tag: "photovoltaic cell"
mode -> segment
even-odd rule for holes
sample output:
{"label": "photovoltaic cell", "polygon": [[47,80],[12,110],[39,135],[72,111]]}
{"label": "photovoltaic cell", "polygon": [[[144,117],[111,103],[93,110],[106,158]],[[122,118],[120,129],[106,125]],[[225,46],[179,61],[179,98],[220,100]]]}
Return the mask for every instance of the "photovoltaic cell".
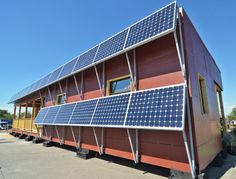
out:
{"label": "photovoltaic cell", "polygon": [[52,73],[49,74],[43,78],[42,79],[40,83],[39,88],[40,88],[46,85],[49,78],[51,74]]}
{"label": "photovoltaic cell", "polygon": [[99,46],[97,46],[92,49],[81,55],[78,60],[75,67],[74,71],[80,70],[81,69],[89,65],[91,65],[95,57],[97,50]]}
{"label": "photovoltaic cell", "polygon": [[77,103],[74,103],[70,104],[62,105],[60,108],[54,121],[54,124],[68,124],[70,118],[72,114],[74,108],[76,104]]}
{"label": "photovoltaic cell", "polygon": [[176,3],[175,2],[148,17],[144,19],[130,27],[130,32],[129,30],[128,38],[126,43],[125,48],[129,47],[145,40],[151,37],[161,34],[161,33],[171,29],[174,28],[175,14],[176,7]]}
{"label": "photovoltaic cell", "polygon": [[86,125],[90,124],[95,108],[95,107],[97,103],[97,99],[93,100],[91,100],[77,103],[72,116],[70,120],[69,124],[88,124]]}
{"label": "photovoltaic cell", "polygon": [[55,107],[51,107],[49,108],[47,113],[43,121],[43,124],[53,124],[54,121],[57,115],[58,111],[60,107],[61,106],[53,106]]}
{"label": "photovoltaic cell", "polygon": [[122,50],[123,50],[124,45],[125,41],[128,31],[128,29],[125,29],[125,30],[116,35],[111,38],[107,40],[101,44],[100,45],[96,56],[94,62],[98,61],[107,57],[113,54]]}
{"label": "photovoltaic cell", "polygon": [[62,77],[66,76],[71,73],[74,67],[77,60],[77,58],[74,59],[68,63],[64,65],[64,66],[58,78],[62,78]]}
{"label": "photovoltaic cell", "polygon": [[133,93],[131,99],[125,125],[127,127],[131,126],[140,127],[148,127],[153,128],[151,127],[170,128],[182,128],[183,124],[184,89],[182,84],[181,86],[178,86],[160,89],[152,90],[141,92]]}
{"label": "photovoltaic cell", "polygon": [[47,84],[49,84],[54,81],[57,80],[58,77],[63,67],[61,67],[59,68],[53,72],[52,73],[52,74],[48,80]]}
{"label": "photovoltaic cell", "polygon": [[44,108],[40,109],[40,110],[36,118],[35,119],[34,123],[37,124],[42,124],[43,122],[43,120],[48,110],[48,108]]}
{"label": "photovoltaic cell", "polygon": [[98,106],[97,104],[96,110],[94,116],[92,120],[92,125],[105,125],[109,126],[118,125],[123,125],[129,100],[130,94],[126,94],[124,95],[112,96],[110,97],[99,99]]}

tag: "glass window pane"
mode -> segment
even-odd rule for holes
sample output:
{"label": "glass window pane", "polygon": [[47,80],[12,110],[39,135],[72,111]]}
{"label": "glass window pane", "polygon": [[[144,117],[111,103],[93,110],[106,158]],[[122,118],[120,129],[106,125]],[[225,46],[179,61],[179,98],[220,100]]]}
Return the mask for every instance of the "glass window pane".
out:
{"label": "glass window pane", "polygon": [[130,78],[127,78],[123,79],[111,82],[110,85],[110,94],[117,94],[127,92],[131,91],[130,90]]}

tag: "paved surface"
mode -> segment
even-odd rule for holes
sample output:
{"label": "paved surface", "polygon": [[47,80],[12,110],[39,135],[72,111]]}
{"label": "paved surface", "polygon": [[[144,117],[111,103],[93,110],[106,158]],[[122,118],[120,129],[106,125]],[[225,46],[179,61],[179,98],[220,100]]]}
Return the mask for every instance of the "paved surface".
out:
{"label": "paved surface", "polygon": [[93,158],[88,160],[84,160],[76,157],[74,151],[57,147],[51,147],[47,148],[42,146],[42,144],[34,144],[13,137],[5,133],[0,133],[0,179],[56,179],[72,179],[76,178],[87,179],[142,179],[146,178],[151,179],[167,178],[168,174],[168,170],[145,165],[141,167],[135,166],[132,161],[125,160],[112,157],[102,158]]}
{"label": "paved surface", "polygon": [[[148,165],[136,165],[131,161],[114,157],[93,158],[88,160],[85,160],[75,157],[75,153],[72,149],[68,149],[57,147],[51,147],[47,148],[42,146],[42,144],[34,144],[15,138],[8,134],[0,132],[0,179],[56,179],[72,179],[76,178],[87,179],[144,179],[158,179],[167,178],[169,174],[169,170]],[[210,179],[216,179],[220,178],[227,179],[236,179],[236,156],[228,155],[222,167],[208,167],[206,171]]]}

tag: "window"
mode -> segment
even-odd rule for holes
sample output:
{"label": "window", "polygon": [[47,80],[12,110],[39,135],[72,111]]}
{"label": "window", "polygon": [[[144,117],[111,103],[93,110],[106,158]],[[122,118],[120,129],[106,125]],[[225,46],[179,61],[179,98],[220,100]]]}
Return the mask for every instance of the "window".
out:
{"label": "window", "polygon": [[56,100],[56,104],[58,105],[66,103],[66,95],[64,92],[63,94],[57,95]]}
{"label": "window", "polygon": [[216,84],[215,83],[216,95],[217,101],[219,114],[220,118],[224,118],[224,112],[223,108],[222,93],[221,88]]}
{"label": "window", "polygon": [[41,97],[40,102],[40,104],[41,108],[45,107],[45,97]]}
{"label": "window", "polygon": [[198,78],[199,88],[200,97],[201,105],[202,113],[205,114],[208,112],[208,102],[206,88],[206,83],[204,78],[203,78],[200,74]]}
{"label": "window", "polygon": [[113,79],[108,81],[108,94],[111,95],[123,93],[131,91],[130,90],[130,85],[131,81],[130,80],[130,76],[128,75],[126,76],[125,76],[118,78]]}

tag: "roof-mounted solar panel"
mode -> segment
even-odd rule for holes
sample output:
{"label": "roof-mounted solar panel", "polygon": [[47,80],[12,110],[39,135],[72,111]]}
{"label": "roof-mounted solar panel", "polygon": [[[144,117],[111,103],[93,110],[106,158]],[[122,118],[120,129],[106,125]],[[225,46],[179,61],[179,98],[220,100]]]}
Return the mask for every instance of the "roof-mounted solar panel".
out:
{"label": "roof-mounted solar panel", "polygon": [[125,43],[125,48],[127,48],[134,45],[144,41],[150,38],[152,38],[159,35],[164,32],[168,31],[175,28],[176,10],[176,4],[175,2],[171,4],[153,14],[133,25],[130,28],[126,44]]}
{"label": "roof-mounted solar panel", "polygon": [[53,72],[52,73],[50,77],[47,82],[47,84],[50,84],[58,79],[59,76],[61,71],[62,71],[63,67],[63,66],[59,68]]}
{"label": "roof-mounted solar panel", "polygon": [[[58,81],[68,75],[69,76],[86,69],[103,61],[128,51],[141,45],[149,42],[169,33],[174,32],[176,28],[177,8],[176,2],[173,2],[152,14],[148,16],[115,35],[105,41],[79,56],[78,60],[73,60],[62,67],[56,70],[51,74],[47,75],[46,77],[42,78],[40,85],[36,88],[25,93],[21,93],[21,95],[17,95],[13,101],[21,98],[52,83]],[[71,70],[74,63],[73,71]]]}
{"label": "roof-mounted solar panel", "polygon": [[126,38],[128,33],[128,29],[125,29],[125,30],[112,37],[104,42],[100,44],[98,51],[94,60],[94,62],[96,62],[110,56],[110,55],[115,54],[115,53],[120,51],[123,50]]}
{"label": "roof-mounted solar panel", "polygon": [[72,73],[73,68],[74,68],[78,58],[76,56],[76,58],[64,65],[64,66],[58,78],[59,79],[60,79],[70,74],[71,73]]}
{"label": "roof-mounted solar panel", "polygon": [[74,72],[82,69],[87,66],[91,65],[94,59],[97,52],[99,46],[97,46],[93,48],[80,56],[73,71],[74,71]]}

